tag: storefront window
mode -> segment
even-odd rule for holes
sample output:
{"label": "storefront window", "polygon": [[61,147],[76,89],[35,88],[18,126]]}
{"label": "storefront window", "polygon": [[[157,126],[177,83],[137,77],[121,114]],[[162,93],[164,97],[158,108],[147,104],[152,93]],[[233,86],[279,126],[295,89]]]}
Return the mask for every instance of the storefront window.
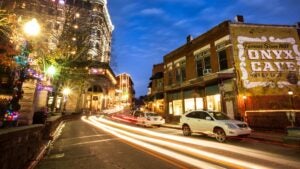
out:
{"label": "storefront window", "polygon": [[183,114],[182,109],[182,100],[174,100],[173,103],[173,108],[175,117],[176,115],[179,116],[177,115],[182,115]]}
{"label": "storefront window", "polygon": [[195,103],[194,98],[188,98],[190,99],[186,99],[184,100],[185,106],[185,112],[192,110],[196,109],[195,108]]}
{"label": "storefront window", "polygon": [[207,108],[208,110],[221,111],[220,95],[221,94],[217,94],[215,95],[211,95],[206,97],[207,101]]}
{"label": "storefront window", "polygon": [[172,102],[169,102],[169,114],[173,114],[173,109]]}
{"label": "storefront window", "polygon": [[196,109],[204,109],[204,105],[203,98],[196,98]]}

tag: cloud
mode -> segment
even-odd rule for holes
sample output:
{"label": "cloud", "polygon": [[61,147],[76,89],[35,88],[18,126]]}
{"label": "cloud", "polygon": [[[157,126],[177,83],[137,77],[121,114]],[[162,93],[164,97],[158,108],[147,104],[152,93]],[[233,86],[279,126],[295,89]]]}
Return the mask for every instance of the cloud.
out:
{"label": "cloud", "polygon": [[164,11],[158,8],[149,8],[147,9],[143,9],[140,13],[144,15],[160,15],[164,13]]}
{"label": "cloud", "polygon": [[183,20],[180,20],[174,23],[174,26],[180,26],[186,24],[188,21],[185,19],[181,19]]}

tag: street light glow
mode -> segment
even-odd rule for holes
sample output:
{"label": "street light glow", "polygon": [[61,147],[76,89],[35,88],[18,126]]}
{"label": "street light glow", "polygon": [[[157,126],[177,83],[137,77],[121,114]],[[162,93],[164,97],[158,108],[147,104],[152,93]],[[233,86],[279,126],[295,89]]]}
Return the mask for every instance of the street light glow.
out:
{"label": "street light glow", "polygon": [[37,36],[39,34],[40,30],[40,26],[35,18],[34,18],[31,20],[26,23],[25,23],[24,27],[24,31],[27,35],[32,36]]}
{"label": "street light glow", "polygon": [[62,92],[64,96],[65,95],[66,96],[70,94],[71,93],[71,89],[67,87],[65,88],[64,88]]}
{"label": "street light glow", "polygon": [[54,66],[52,64],[49,68],[48,66],[47,73],[48,74],[51,76],[53,76],[56,72],[56,70]]}

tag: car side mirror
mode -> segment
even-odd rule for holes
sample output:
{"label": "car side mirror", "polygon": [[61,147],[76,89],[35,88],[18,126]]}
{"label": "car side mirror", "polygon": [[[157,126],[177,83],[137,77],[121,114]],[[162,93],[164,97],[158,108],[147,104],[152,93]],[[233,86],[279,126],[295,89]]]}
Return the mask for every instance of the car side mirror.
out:
{"label": "car side mirror", "polygon": [[206,120],[210,120],[211,122],[212,118],[210,116],[206,116],[205,118]]}

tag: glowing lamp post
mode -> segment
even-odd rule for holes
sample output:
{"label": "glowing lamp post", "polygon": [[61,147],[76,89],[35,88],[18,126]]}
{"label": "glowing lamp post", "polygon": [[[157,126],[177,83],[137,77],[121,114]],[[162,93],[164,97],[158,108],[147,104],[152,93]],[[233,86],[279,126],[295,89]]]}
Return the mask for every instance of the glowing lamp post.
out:
{"label": "glowing lamp post", "polygon": [[[291,127],[294,127],[295,119],[295,112],[293,112],[293,110],[291,110],[291,111],[286,113],[288,119],[291,123]],[[290,98],[290,103],[291,109],[294,109],[294,107],[293,94],[294,94],[292,90],[290,90],[289,89],[288,94]]]}
{"label": "glowing lamp post", "polygon": [[46,72],[50,77],[50,79],[53,78],[53,77],[56,72],[56,68],[52,65],[49,67],[48,68]]}
{"label": "glowing lamp post", "polygon": [[[26,78],[27,70],[29,64],[28,63],[28,56],[30,52],[28,46],[29,44],[25,39],[21,45],[20,54],[14,57],[15,60],[18,65],[18,69],[19,75],[13,87],[13,95],[11,100],[9,104],[9,107],[6,114],[4,115],[6,116],[8,120],[16,121],[18,112],[19,111],[21,107],[19,103],[20,98],[21,100],[22,94],[22,85]],[[38,35],[40,31],[40,27],[36,19],[32,19],[32,20],[24,24],[23,31],[24,29],[24,35],[32,36],[36,36]]]}
{"label": "glowing lamp post", "polygon": [[244,110],[245,108],[244,113],[244,121],[247,122],[247,118],[246,105],[247,96],[243,95],[242,99],[243,97],[244,106]]}
{"label": "glowing lamp post", "polygon": [[40,26],[35,18],[34,18],[26,23],[25,24],[23,28],[24,31],[27,35],[32,36],[37,36],[40,32]]}

